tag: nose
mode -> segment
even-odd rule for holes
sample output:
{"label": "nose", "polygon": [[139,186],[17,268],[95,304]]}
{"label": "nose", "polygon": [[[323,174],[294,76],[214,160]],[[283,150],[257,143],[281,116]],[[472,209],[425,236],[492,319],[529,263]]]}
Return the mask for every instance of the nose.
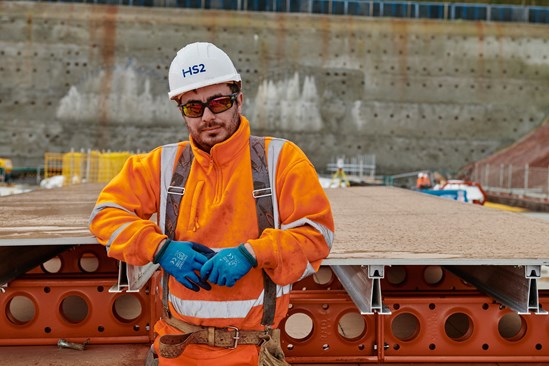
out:
{"label": "nose", "polygon": [[205,121],[211,121],[215,119],[215,114],[207,107],[205,107],[204,110],[202,117],[202,120]]}

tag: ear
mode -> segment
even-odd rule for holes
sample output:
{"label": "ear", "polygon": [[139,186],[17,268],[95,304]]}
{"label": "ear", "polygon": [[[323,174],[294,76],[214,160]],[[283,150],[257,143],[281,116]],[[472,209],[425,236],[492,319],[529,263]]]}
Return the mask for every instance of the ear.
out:
{"label": "ear", "polygon": [[243,95],[243,94],[241,91],[237,97],[237,101],[238,113],[241,114],[242,112]]}

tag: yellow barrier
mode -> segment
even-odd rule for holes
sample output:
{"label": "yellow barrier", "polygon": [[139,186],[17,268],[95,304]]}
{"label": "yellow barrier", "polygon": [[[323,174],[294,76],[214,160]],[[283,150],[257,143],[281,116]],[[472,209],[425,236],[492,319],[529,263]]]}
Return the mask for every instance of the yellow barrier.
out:
{"label": "yellow barrier", "polygon": [[122,168],[127,159],[133,154],[129,152],[103,152],[91,151],[85,152],[53,153],[45,153],[44,172],[44,177],[47,178],[63,175],[65,185],[87,182],[109,182]]}

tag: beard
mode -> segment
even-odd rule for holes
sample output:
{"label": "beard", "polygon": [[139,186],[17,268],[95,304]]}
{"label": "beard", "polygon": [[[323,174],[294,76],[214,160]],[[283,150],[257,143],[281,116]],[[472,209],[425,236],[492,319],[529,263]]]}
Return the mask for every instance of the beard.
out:
{"label": "beard", "polygon": [[230,138],[237,130],[240,124],[240,115],[236,107],[229,119],[225,120],[217,117],[210,121],[204,121],[200,120],[198,124],[190,123],[185,119],[186,126],[196,146],[197,146],[202,150],[209,153],[213,146]]}

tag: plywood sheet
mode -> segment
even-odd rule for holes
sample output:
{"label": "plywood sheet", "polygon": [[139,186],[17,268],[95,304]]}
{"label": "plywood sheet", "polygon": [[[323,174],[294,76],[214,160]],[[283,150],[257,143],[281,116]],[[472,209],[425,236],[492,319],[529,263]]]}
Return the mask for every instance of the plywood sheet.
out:
{"label": "plywood sheet", "polygon": [[[327,190],[334,214],[336,226],[335,239],[331,253],[325,264],[528,264],[549,264],[549,222],[519,214],[476,205],[462,203],[403,189],[390,187],[353,187]],[[60,189],[44,190],[0,198],[0,245],[83,244],[97,243],[87,229],[87,221],[103,184],[81,184]]]}
{"label": "plywood sheet", "polygon": [[332,189],[327,191],[333,209],[336,226],[335,241],[327,263],[364,264],[518,264],[541,264],[549,262],[549,221],[527,217],[518,213],[507,212],[477,205],[459,202],[404,189],[389,187],[353,187],[344,189]]}
{"label": "plywood sheet", "polygon": [[100,191],[105,184],[82,184],[52,189],[42,189],[22,194],[0,197],[0,245],[31,245],[54,244],[80,244],[97,243],[88,230],[88,220]]}

